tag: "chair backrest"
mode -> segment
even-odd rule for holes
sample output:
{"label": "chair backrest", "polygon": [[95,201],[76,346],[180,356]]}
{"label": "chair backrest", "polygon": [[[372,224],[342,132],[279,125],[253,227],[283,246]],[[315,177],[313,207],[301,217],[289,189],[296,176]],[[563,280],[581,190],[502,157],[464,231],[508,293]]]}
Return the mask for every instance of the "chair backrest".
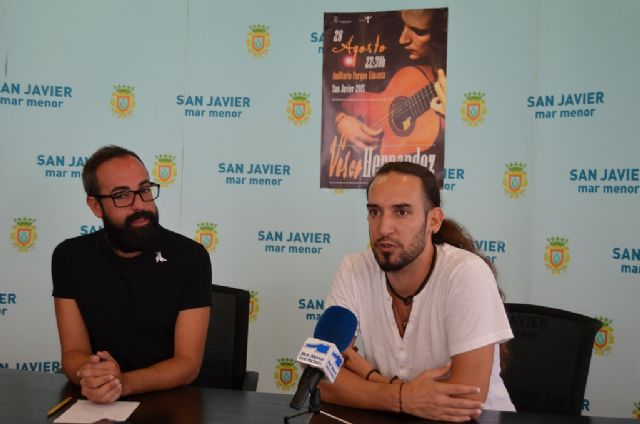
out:
{"label": "chair backrest", "polygon": [[210,387],[223,388],[242,389],[246,372],[250,293],[246,290],[216,285],[212,285],[212,303],[210,319],[203,360],[200,372],[193,384]]}
{"label": "chair backrest", "polygon": [[600,320],[571,312],[542,306],[523,304],[512,304],[506,303],[505,307],[514,335],[508,346],[509,350],[506,362],[503,366],[502,377],[512,400],[518,412],[560,413],[577,415],[581,413],[595,335],[602,326]]}

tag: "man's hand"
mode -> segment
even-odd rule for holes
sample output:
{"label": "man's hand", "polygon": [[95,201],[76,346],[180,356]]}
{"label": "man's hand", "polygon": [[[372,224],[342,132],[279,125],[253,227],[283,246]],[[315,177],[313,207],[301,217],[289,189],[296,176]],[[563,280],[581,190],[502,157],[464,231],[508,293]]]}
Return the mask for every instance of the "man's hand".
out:
{"label": "man's hand", "polygon": [[98,351],[95,355],[91,355],[88,362],[79,369],[78,376],[80,379],[81,390],[82,394],[90,400],[97,403],[111,403],[117,400],[122,394],[122,375],[117,361],[106,351]]}
{"label": "man's hand", "polygon": [[434,420],[444,421],[463,422],[479,416],[484,405],[481,401],[460,398],[456,396],[480,393],[480,388],[471,386],[437,381],[444,378],[449,371],[450,365],[443,367],[424,371],[414,379],[406,383],[402,390],[402,408],[404,412],[424,418]]}
{"label": "man's hand", "polygon": [[437,74],[438,76],[437,80],[434,84],[434,88],[436,93],[436,97],[431,100],[430,107],[432,109],[444,116],[446,113],[446,94],[447,88],[446,75],[442,69],[438,69]]}
{"label": "man's hand", "polygon": [[363,357],[356,352],[351,346],[342,353],[342,354],[345,359],[344,366],[347,370],[348,369],[360,377],[365,378],[366,376],[373,368],[372,364]]}
{"label": "man's hand", "polygon": [[338,133],[341,137],[345,137],[348,142],[361,150],[369,146],[375,147],[381,141],[383,133],[382,129],[375,130],[369,127],[364,123],[353,117],[344,113],[340,113],[336,118],[336,125]]}

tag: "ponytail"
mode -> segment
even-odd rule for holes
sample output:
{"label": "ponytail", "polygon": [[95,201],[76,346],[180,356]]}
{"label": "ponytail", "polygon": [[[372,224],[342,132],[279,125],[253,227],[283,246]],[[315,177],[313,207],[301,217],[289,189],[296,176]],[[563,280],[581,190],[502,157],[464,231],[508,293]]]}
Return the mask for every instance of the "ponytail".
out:
{"label": "ponytail", "polygon": [[[446,243],[458,248],[466,250],[482,258],[483,260],[491,270],[495,278],[497,278],[497,271],[493,263],[479,252],[472,237],[462,225],[451,219],[444,219],[438,232],[432,235],[432,242],[435,244],[439,244]],[[502,291],[500,290],[501,297],[504,297]]]}

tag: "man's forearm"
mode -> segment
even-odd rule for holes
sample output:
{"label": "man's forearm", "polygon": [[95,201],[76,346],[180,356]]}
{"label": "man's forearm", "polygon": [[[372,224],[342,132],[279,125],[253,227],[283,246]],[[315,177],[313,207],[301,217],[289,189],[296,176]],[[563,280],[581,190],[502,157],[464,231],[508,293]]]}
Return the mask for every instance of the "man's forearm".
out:
{"label": "man's forearm", "polygon": [[478,387],[444,383],[436,381],[449,371],[449,366],[436,369],[426,370],[410,381],[400,382],[396,380],[395,384],[370,382],[343,368],[333,384],[326,382],[321,382],[321,394],[322,400],[346,406],[360,408],[402,412],[428,419],[444,421],[460,421],[479,416],[482,402],[475,400],[465,399],[456,397],[479,392]]}
{"label": "man's forearm", "polygon": [[81,367],[89,361],[89,357],[91,356],[91,352],[86,352],[78,350],[74,350],[72,351],[64,352],[62,355],[62,367],[63,371],[69,380],[76,385],[80,385],[80,378],[77,374]]}
{"label": "man's forearm", "polygon": [[197,377],[202,361],[209,319],[210,307],[201,307],[192,309],[182,310],[178,315],[175,330],[175,340],[174,357],[157,363],[147,368],[127,372],[122,374],[123,396],[131,394],[167,389],[189,384]]}
{"label": "man's forearm", "polygon": [[163,390],[185,385],[190,383],[197,377],[201,364],[192,358],[184,357],[173,357],[173,358],[163,361],[146,368],[126,372],[122,374],[123,396],[140,393],[159,390]]}
{"label": "man's forearm", "polygon": [[397,384],[381,383],[368,381],[358,376],[346,368],[341,369],[335,382],[332,384],[326,381],[321,382],[320,387],[321,398],[324,401],[341,405],[359,408],[381,410],[399,412],[399,394],[400,386]]}

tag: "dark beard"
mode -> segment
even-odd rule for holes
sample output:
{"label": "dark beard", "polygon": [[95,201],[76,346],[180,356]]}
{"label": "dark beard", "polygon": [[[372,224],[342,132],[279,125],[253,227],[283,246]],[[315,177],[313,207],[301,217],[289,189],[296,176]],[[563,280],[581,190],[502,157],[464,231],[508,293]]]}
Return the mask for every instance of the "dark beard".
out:
{"label": "dark beard", "polygon": [[[148,252],[157,250],[157,246],[160,232],[159,219],[158,213],[154,213],[149,211],[138,211],[127,217],[122,227],[119,227],[112,222],[106,214],[103,214],[103,218],[104,230],[110,245],[115,249],[119,250],[125,253],[140,252]],[[145,226],[140,228],[133,228],[130,223],[139,218],[145,218],[149,219],[149,223]]]}
{"label": "dark beard", "polygon": [[377,254],[373,254],[376,261],[380,267],[384,272],[393,272],[398,271],[402,269],[406,266],[413,262],[420,254],[425,249],[421,249],[418,251],[414,251],[402,252],[400,256],[396,262],[391,262],[390,258],[390,254],[384,254],[383,258],[379,258]]}
{"label": "dark beard", "polygon": [[[390,254],[383,254],[379,257],[380,254],[376,252],[375,247],[373,250],[375,260],[384,272],[394,272],[402,269],[414,261],[424,250],[426,245],[425,240],[424,229],[426,229],[426,222],[422,229],[424,230],[418,232],[411,241],[411,243],[407,249],[401,252],[397,261],[392,263]],[[374,245],[384,240],[384,238],[380,238]]]}

